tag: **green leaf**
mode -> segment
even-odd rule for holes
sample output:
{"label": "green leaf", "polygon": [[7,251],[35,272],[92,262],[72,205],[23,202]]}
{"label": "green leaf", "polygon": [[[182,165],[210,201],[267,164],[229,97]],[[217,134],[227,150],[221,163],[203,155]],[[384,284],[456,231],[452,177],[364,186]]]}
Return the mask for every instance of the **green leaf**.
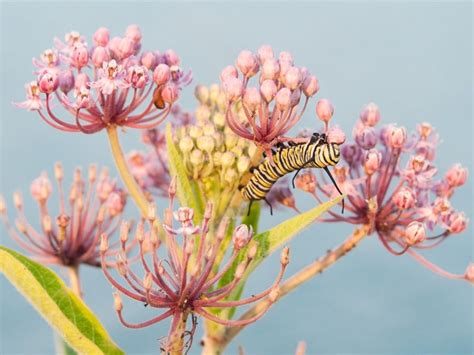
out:
{"label": "green leaf", "polygon": [[242,217],[242,224],[245,224],[249,226],[252,226],[254,234],[258,232],[258,224],[260,216],[261,210],[261,204],[257,201],[255,201],[252,205],[251,207],[250,214],[247,215],[247,214]]}
{"label": "green leaf", "polygon": [[195,213],[194,220],[196,224],[201,223],[204,212],[204,200],[198,184],[189,178],[186,172],[183,162],[183,158],[179,152],[173,140],[171,125],[169,123],[166,128],[166,137],[169,163],[170,175],[176,177],[177,181],[177,196],[182,206],[193,208]]}
{"label": "green leaf", "polygon": [[0,246],[0,270],[19,291],[54,329],[76,352],[87,354],[125,354],[122,350],[111,340],[103,326],[92,312],[64,283],[53,271],[6,247]]}
{"label": "green leaf", "polygon": [[[239,299],[243,289],[245,281],[248,277],[263,260],[263,259],[271,254],[282,246],[287,243],[304,229],[313,223],[322,214],[338,203],[342,200],[342,195],[330,201],[322,204],[304,213],[298,215],[283,222],[269,230],[258,234],[252,239],[258,243],[257,255],[254,260],[249,266],[240,284],[235,289],[228,298],[233,300]],[[242,249],[233,265],[223,277],[219,286],[224,286],[233,279],[236,267],[246,256],[248,247]],[[231,309],[228,314],[229,318],[234,314],[235,310]]]}

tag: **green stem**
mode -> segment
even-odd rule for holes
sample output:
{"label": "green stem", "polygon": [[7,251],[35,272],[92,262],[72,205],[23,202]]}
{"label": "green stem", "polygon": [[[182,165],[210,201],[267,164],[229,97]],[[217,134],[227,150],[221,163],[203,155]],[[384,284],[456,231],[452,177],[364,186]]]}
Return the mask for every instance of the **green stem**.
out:
{"label": "green stem", "polygon": [[107,127],[107,132],[112,153],[117,169],[120,175],[123,182],[127,188],[130,195],[141,212],[142,216],[146,217],[148,213],[148,203],[146,197],[134,178],[129,169],[123,154],[120,144],[117,131],[117,127],[114,125],[110,125],[112,126]]}

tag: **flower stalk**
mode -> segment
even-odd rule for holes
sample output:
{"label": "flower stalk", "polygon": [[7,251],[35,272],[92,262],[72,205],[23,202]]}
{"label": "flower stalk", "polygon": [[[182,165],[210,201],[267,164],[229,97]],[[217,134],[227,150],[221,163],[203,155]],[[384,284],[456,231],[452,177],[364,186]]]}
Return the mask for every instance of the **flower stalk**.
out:
{"label": "flower stalk", "polygon": [[80,298],[82,298],[82,291],[80,282],[79,271],[79,266],[73,265],[75,266],[69,266],[68,269],[70,287],[74,294],[78,296]]}

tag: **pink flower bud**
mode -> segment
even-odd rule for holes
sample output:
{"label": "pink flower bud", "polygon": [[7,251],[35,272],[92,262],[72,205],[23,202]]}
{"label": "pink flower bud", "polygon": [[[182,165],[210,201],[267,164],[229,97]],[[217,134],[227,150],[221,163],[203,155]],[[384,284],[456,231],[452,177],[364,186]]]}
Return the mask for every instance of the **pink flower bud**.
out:
{"label": "pink flower bud", "polygon": [[284,82],[287,87],[291,90],[295,90],[300,84],[302,77],[299,68],[295,67],[291,67],[286,73]]}
{"label": "pink flower bud", "polygon": [[79,69],[80,69],[85,66],[86,66],[89,60],[89,54],[86,47],[81,43],[77,43],[74,47],[71,57],[71,65]]}
{"label": "pink flower bud", "polygon": [[97,29],[93,36],[93,40],[95,45],[97,46],[101,46],[105,47],[107,44],[109,40],[109,31],[108,29],[104,27],[99,27],[101,28]]}
{"label": "pink flower bud", "polygon": [[448,182],[449,186],[453,187],[457,187],[461,186],[466,182],[468,174],[468,169],[461,166],[463,165],[459,164],[455,164],[448,170],[445,176],[446,181]]}
{"label": "pink flower bud", "polygon": [[110,215],[112,216],[116,216],[122,212],[125,206],[126,200],[125,194],[120,191],[115,191],[110,194],[106,202],[106,206],[108,209]]}
{"label": "pink flower bud", "polygon": [[126,37],[132,40],[135,44],[140,42],[142,37],[142,35],[140,29],[138,25],[133,24],[128,26],[125,32],[125,37]]}
{"label": "pink flower bud", "polygon": [[76,90],[75,95],[76,98],[75,103],[77,108],[81,109],[90,107],[91,102],[90,91],[91,90],[87,89],[84,85],[80,89]]}
{"label": "pink flower bud", "polygon": [[156,67],[158,63],[157,64],[157,59],[154,53],[152,52],[144,52],[141,57],[141,59],[140,61],[143,66],[150,70],[154,70]]}
{"label": "pink flower bud", "polygon": [[284,52],[280,52],[279,57],[280,64],[281,62],[285,62],[288,63],[292,65],[293,63],[293,59],[292,54],[286,51],[282,51]]}
{"label": "pink flower bud", "polygon": [[242,95],[243,88],[243,84],[242,81],[236,78],[228,77],[224,83],[223,84],[223,88],[226,94],[227,99],[230,101],[235,101],[239,99]]}
{"label": "pink flower bud", "polygon": [[148,81],[148,70],[146,67],[138,66],[133,66],[128,69],[127,81],[131,83],[133,88],[140,89],[144,88]]}
{"label": "pink flower bud", "polygon": [[341,152],[344,159],[349,165],[354,165],[359,163],[361,159],[362,155],[362,151],[358,145],[352,144],[347,144],[342,147]]}
{"label": "pink flower bud", "polygon": [[183,224],[187,224],[191,223],[194,215],[194,211],[192,208],[184,207],[180,207],[178,210],[173,213],[175,219]]}
{"label": "pink flower bud", "polygon": [[107,251],[109,246],[108,243],[108,238],[105,232],[100,235],[100,252],[104,253],[105,252]]}
{"label": "pink flower bud", "polygon": [[365,159],[364,165],[365,171],[367,175],[371,175],[376,172],[379,168],[381,164],[382,158],[382,154],[378,151],[376,149],[372,149],[367,152]]}
{"label": "pink flower bud", "polygon": [[85,73],[79,73],[76,77],[74,85],[75,90],[78,90],[82,88],[83,87],[90,87],[90,80],[87,74]]}
{"label": "pink flower bud", "polygon": [[280,255],[280,263],[284,266],[288,265],[290,260],[289,257],[289,249],[288,247],[284,247]]}
{"label": "pink flower bud", "polygon": [[239,250],[241,249],[248,244],[251,239],[253,235],[253,230],[251,226],[250,227],[244,224],[242,224],[235,228],[232,238],[234,246],[235,249]]}
{"label": "pink flower bud", "polygon": [[179,97],[179,89],[177,85],[168,83],[163,88],[161,94],[163,101],[169,104],[173,104]]}
{"label": "pink flower bud", "polygon": [[179,66],[180,64],[180,59],[179,57],[174,50],[170,49],[169,49],[165,51],[164,56],[166,64],[167,64],[171,67],[172,66]]}
{"label": "pink flower bud", "polygon": [[303,92],[307,97],[311,97],[316,94],[319,90],[319,83],[316,77],[314,76],[307,76],[304,80],[302,86]]}
{"label": "pink flower bud", "polygon": [[355,128],[353,133],[354,135],[355,142],[363,149],[368,150],[374,148],[377,143],[377,135],[374,128],[373,128],[369,126],[361,126]]}
{"label": "pink flower bud", "polygon": [[47,200],[51,194],[52,190],[52,186],[50,181],[46,173],[43,173],[37,178],[33,181],[30,187],[30,191],[33,198],[37,201],[41,203]]}
{"label": "pink flower bud", "polygon": [[426,239],[426,234],[424,224],[416,221],[412,221],[407,227],[406,226],[404,238],[405,236],[405,242],[410,246],[418,244],[422,242]]}
{"label": "pink flower bud", "polygon": [[277,93],[275,98],[276,104],[276,108],[281,111],[285,111],[289,109],[291,105],[291,91],[287,88],[285,87],[280,89]]}
{"label": "pink flower bud", "polygon": [[278,62],[274,59],[273,58],[266,60],[262,65],[262,67],[261,80],[265,80],[267,79],[274,80],[278,78],[280,68]]}
{"label": "pink flower bud", "polygon": [[228,78],[238,78],[238,74],[237,70],[234,66],[228,65],[230,66],[227,66],[222,70],[220,75],[220,79],[222,83],[226,82]]}
{"label": "pink flower bud", "polygon": [[257,59],[253,53],[247,50],[242,50],[237,58],[236,65],[243,74],[248,77],[255,75],[258,70],[258,63]]}
{"label": "pink flower bud", "polygon": [[171,74],[169,66],[166,64],[160,64],[154,69],[153,78],[154,80],[157,85],[162,85],[166,83],[170,80]]}
{"label": "pink flower bud", "polygon": [[415,203],[415,196],[413,192],[410,188],[406,187],[402,187],[393,195],[392,200],[399,210],[405,210],[414,207]]}
{"label": "pink flower bud", "polygon": [[345,142],[346,136],[345,138],[345,134],[343,131],[340,127],[336,125],[330,128],[327,134],[327,139],[328,143],[332,143],[341,145]]}
{"label": "pink flower bud", "polygon": [[330,101],[326,99],[322,99],[317,102],[316,107],[316,113],[320,120],[321,120],[327,124],[331,119],[333,115],[334,111],[334,108]]}
{"label": "pink flower bud", "polygon": [[119,37],[114,37],[109,41],[107,46],[113,58],[118,58],[119,56],[119,45],[121,41],[121,38]]}
{"label": "pink flower bud", "polygon": [[474,283],[474,263],[470,263],[466,269],[464,275],[465,279],[472,283]]}
{"label": "pink flower bud", "polygon": [[379,109],[377,105],[373,103],[369,103],[361,112],[360,114],[360,118],[361,120],[365,125],[373,127],[374,126],[379,122],[380,118],[380,114]]}
{"label": "pink flower bud", "polygon": [[91,58],[92,62],[96,68],[100,68],[102,67],[104,62],[109,62],[110,58],[108,51],[105,47],[97,46],[99,47],[95,47],[92,53],[92,57]]}
{"label": "pink flower bud", "polygon": [[262,45],[258,50],[258,57],[261,63],[265,63],[267,60],[274,59],[274,55],[272,47],[269,45]]}
{"label": "pink flower bud", "polygon": [[260,91],[262,96],[267,103],[268,103],[273,100],[277,92],[277,87],[274,81],[272,80],[267,80],[263,81],[260,87]]}
{"label": "pink flower bud", "polygon": [[129,57],[134,54],[135,46],[135,44],[130,38],[126,37],[122,38],[118,44],[118,47],[117,47],[120,59],[124,59]]}
{"label": "pink flower bud", "polygon": [[257,88],[247,88],[245,91],[244,97],[243,99],[244,103],[250,111],[254,112],[258,107],[260,104],[261,100],[261,96]]}
{"label": "pink flower bud", "polygon": [[424,122],[417,126],[418,133],[419,133],[421,138],[424,139],[425,139],[430,136],[433,130],[433,128],[430,123]]}
{"label": "pink flower bud", "polygon": [[68,69],[59,74],[59,87],[62,92],[66,94],[68,94],[74,87],[75,79],[72,70]]}
{"label": "pink flower bud", "polygon": [[43,93],[49,94],[53,92],[57,89],[59,85],[59,81],[58,76],[55,72],[51,71],[45,71],[39,75],[38,79],[38,83],[40,91]]}
{"label": "pink flower bud", "polygon": [[407,136],[406,129],[403,127],[389,126],[386,132],[387,136],[387,145],[393,148],[399,149],[403,147],[406,141]]}
{"label": "pink flower bud", "polygon": [[447,216],[447,220],[446,223],[450,232],[456,234],[463,232],[466,228],[467,226],[468,220],[464,213],[465,212],[452,212]]}

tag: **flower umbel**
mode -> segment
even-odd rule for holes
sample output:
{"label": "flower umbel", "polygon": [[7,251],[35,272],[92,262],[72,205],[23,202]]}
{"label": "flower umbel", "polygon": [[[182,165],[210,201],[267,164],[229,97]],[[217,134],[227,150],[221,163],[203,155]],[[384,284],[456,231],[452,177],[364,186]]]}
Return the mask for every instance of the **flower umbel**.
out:
{"label": "flower umbel", "polygon": [[[274,57],[273,49],[269,46],[262,46],[256,55],[246,49],[240,53],[236,61],[236,66],[228,66],[222,70],[220,78],[225,92],[227,105],[226,118],[230,128],[239,136],[252,141],[259,146],[271,157],[271,148],[281,141],[295,140],[284,135],[297,123],[302,116],[307,106],[310,97],[316,94],[319,89],[319,84],[317,78],[311,75],[306,68],[294,66],[292,55],[288,52],[281,52],[278,58]],[[244,120],[238,118],[235,111],[235,105],[240,105],[244,113]],[[249,87],[250,79],[260,73],[257,87]],[[304,104],[299,103],[304,96]]]}
{"label": "flower umbel", "polygon": [[[321,220],[327,222],[344,222],[370,225],[386,249],[394,255],[407,253],[432,270],[446,277],[464,279],[469,278],[464,275],[455,275],[447,272],[432,264],[414,250],[433,248],[451,236],[463,232],[467,225],[467,219],[463,212],[458,212],[452,208],[449,200],[456,189],[465,183],[467,176],[467,169],[458,164],[454,165],[443,178],[436,180],[437,169],[434,164],[434,159],[438,138],[432,127],[427,123],[419,124],[417,132],[409,136],[404,128],[389,124],[376,131],[376,126],[380,119],[380,114],[376,104],[369,104],[362,112],[353,130],[354,143],[345,145],[342,149],[342,155],[346,164],[334,168],[335,179],[343,192],[347,194],[349,215],[342,216],[334,212],[329,212],[332,217]],[[335,193],[333,186],[327,183],[323,176],[319,179],[309,170],[297,177],[296,186],[300,189],[313,195],[320,202],[319,194],[330,197]]]}
{"label": "flower umbel", "polygon": [[[37,112],[44,121],[51,126],[60,130],[70,132],[95,133],[111,125],[147,129],[155,127],[165,119],[179,96],[180,89],[191,82],[191,72],[185,73],[179,68],[180,60],[174,51],[168,50],[163,53],[156,52],[141,52],[141,32],[137,25],[129,25],[123,37],[110,37],[108,29],[102,27],[97,30],[93,37],[93,43],[90,47],[78,32],[68,33],[65,37],[65,43],[55,38],[55,48],[45,50],[39,59],[33,59],[33,63],[36,68],[37,80],[27,85],[27,100],[15,106]],[[70,120],[60,118],[60,114],[53,112],[53,97],[63,109],[63,114],[72,116]]]}
{"label": "flower umbel", "polygon": [[[54,219],[49,212],[48,201],[53,191],[53,187],[45,171],[32,182],[30,189],[32,197],[39,204],[40,228],[34,228],[28,221],[24,213],[23,199],[18,191],[13,197],[14,203],[18,216],[13,227],[9,221],[4,200],[0,196],[0,214],[12,238],[24,249],[32,254],[34,258],[44,263],[68,266],[77,266],[81,264],[100,266],[98,242],[101,233],[113,234],[118,227],[126,201],[126,193],[117,187],[115,181],[111,180],[105,168],[98,176],[96,166],[90,165],[87,184],[83,179],[80,168],[75,169],[73,183],[66,197],[63,188],[63,169],[58,162],[55,166],[55,178],[58,185],[59,213]],[[115,251],[111,251],[106,255],[113,255]]]}
{"label": "flower umbel", "polygon": [[[107,235],[103,233],[101,250],[103,257],[104,273],[109,281],[119,292],[114,295],[115,307],[120,320],[126,327],[139,328],[151,325],[172,316],[171,325],[167,340],[162,346],[167,351],[182,351],[186,346],[183,341],[185,334],[190,334],[189,347],[195,330],[197,316],[201,316],[219,324],[231,326],[242,326],[252,323],[264,315],[276,298],[279,285],[289,260],[287,247],[282,252],[280,271],[272,286],[263,292],[238,300],[225,300],[238,285],[257,252],[257,244],[251,241],[253,231],[243,224],[234,230],[232,253],[228,260],[216,271],[216,262],[229,226],[228,219],[224,218],[219,224],[215,235],[210,235],[209,224],[212,213],[212,205],[208,204],[201,226],[194,226],[192,221],[193,210],[186,207],[181,208],[173,214],[169,208],[165,211],[164,224],[167,258],[162,258],[157,254],[162,242],[158,237],[159,227],[153,217],[138,224],[135,237],[140,246],[140,255],[144,276],[140,277],[132,270],[124,253],[118,256],[117,271],[128,286],[127,288],[114,278],[105,266],[105,254],[108,249]],[[122,312],[123,308],[119,293],[152,307],[166,309],[163,313],[145,322],[134,324],[125,321]],[[266,308],[253,318],[242,321],[223,319],[206,309],[235,307],[252,303],[269,295]],[[235,269],[233,279],[223,287],[217,285],[238,260],[242,260]],[[192,329],[186,332],[186,325],[189,315],[192,319]],[[178,227],[173,226],[172,220],[173,216],[178,222]],[[126,251],[126,237],[121,247]],[[239,259],[240,251],[244,251],[243,258]],[[145,223],[150,229],[145,233]],[[173,198],[169,200],[171,208]]]}

